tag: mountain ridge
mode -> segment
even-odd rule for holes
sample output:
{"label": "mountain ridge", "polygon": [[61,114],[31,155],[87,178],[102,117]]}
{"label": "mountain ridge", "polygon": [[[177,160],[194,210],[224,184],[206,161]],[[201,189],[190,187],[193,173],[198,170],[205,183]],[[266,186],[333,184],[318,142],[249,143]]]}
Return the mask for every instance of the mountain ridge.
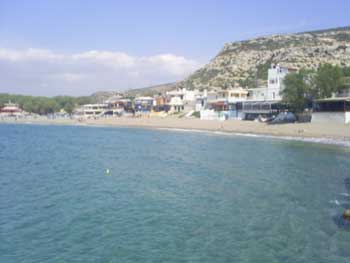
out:
{"label": "mountain ridge", "polygon": [[326,63],[337,64],[343,66],[350,66],[350,26],[322,29],[312,31],[307,31],[295,33],[260,36],[255,38],[231,42],[226,43],[216,56],[211,59],[208,63],[183,80],[178,82],[161,84],[148,87],[127,90],[123,92],[100,92],[92,94],[100,99],[119,93],[124,93],[124,95],[130,97],[152,95],[165,92],[175,88],[202,89],[214,87],[220,87],[225,88],[238,85],[247,88],[253,88],[266,85],[267,79],[267,72],[271,65],[279,63],[280,65],[296,69],[305,68],[315,69],[321,64]]}
{"label": "mountain ridge", "polygon": [[251,39],[226,43],[219,53],[204,66],[196,71],[186,79],[177,83],[177,87],[184,87],[190,89],[201,89],[213,87],[228,87],[238,85],[248,88],[252,88],[266,84],[267,75],[267,71],[271,64],[280,64],[287,67],[299,69],[304,68],[316,69],[320,64],[329,63],[344,66],[350,66],[350,26],[325,29],[288,34],[278,34],[258,37]]}

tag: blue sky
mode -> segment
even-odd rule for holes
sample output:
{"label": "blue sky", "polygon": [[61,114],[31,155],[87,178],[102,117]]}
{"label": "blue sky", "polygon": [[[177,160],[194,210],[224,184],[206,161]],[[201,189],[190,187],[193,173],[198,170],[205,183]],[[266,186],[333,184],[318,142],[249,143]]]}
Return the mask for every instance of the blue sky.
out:
{"label": "blue sky", "polygon": [[[75,95],[88,94],[96,90],[107,90],[133,88],[178,80],[184,77],[216,55],[226,42],[246,39],[267,34],[288,33],[350,25],[350,1],[342,0],[324,1],[297,0],[291,1],[254,0],[236,1],[232,0],[200,1],[151,1],[103,1],[86,1],[71,0],[49,1],[0,0],[0,70],[7,76],[5,82],[0,87],[0,92],[22,93],[40,95],[70,94]],[[100,64],[85,70],[78,67],[86,67],[80,58],[90,59],[89,63]],[[104,63],[94,63],[100,61],[113,63],[113,70]],[[7,58],[12,58],[11,63],[3,61]],[[79,65],[71,65],[77,61],[80,57]],[[32,68],[40,68],[38,73]],[[47,56],[50,61],[44,61]],[[130,67],[125,67],[124,62]]]}

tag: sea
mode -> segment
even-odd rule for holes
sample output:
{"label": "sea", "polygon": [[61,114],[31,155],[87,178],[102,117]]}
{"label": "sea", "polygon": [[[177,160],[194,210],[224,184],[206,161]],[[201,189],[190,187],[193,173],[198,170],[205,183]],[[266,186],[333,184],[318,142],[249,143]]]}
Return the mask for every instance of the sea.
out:
{"label": "sea", "polygon": [[60,126],[1,124],[0,129],[0,263],[87,262],[170,262],[247,262],[262,263],[285,262],[350,263],[350,231],[335,224],[333,218],[341,213],[349,200],[344,185],[344,179],[350,176],[350,147],[283,139],[179,131],[104,127]]}

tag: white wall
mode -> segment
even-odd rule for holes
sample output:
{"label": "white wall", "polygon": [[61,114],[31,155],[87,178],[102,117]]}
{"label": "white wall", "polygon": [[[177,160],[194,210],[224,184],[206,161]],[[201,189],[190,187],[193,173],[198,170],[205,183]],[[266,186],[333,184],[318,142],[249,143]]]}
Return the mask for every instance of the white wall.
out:
{"label": "white wall", "polygon": [[254,89],[249,89],[249,95],[248,100],[253,101],[264,101],[266,99],[267,89],[268,88],[256,88]]}
{"label": "white wall", "polygon": [[350,112],[345,112],[345,122],[346,124],[350,124]]}
{"label": "white wall", "polygon": [[205,109],[206,104],[203,105],[203,107],[201,102],[196,102],[195,107],[195,111],[200,111],[204,109]]}
{"label": "white wall", "polygon": [[197,90],[193,91],[191,91],[184,89],[184,96],[183,100],[186,101],[194,101],[196,100],[196,96],[198,92]]}
{"label": "white wall", "polygon": [[284,88],[284,84],[283,82],[285,77],[288,73],[289,72],[287,68],[277,66],[274,68],[270,68],[268,71],[268,83],[267,87],[256,88],[254,89],[249,89],[249,95],[248,100],[253,101],[278,101],[282,100],[281,92]]}
{"label": "white wall", "polygon": [[212,101],[217,100],[218,97],[216,92],[208,92],[207,95],[207,99],[208,101]]}
{"label": "white wall", "polygon": [[224,113],[216,112],[213,110],[201,110],[200,113],[200,119],[203,120],[225,120],[225,116]]}
{"label": "white wall", "polygon": [[350,121],[350,112],[313,112],[312,115],[312,120],[310,120],[314,123],[319,123],[330,124],[334,123],[341,124],[349,123]]}
{"label": "white wall", "polygon": [[269,88],[267,93],[266,100],[270,101],[281,100],[282,100],[282,98],[280,94],[281,90],[278,88]]}
{"label": "white wall", "polygon": [[277,66],[277,67],[269,69],[268,72],[268,91],[266,95],[266,100],[271,101],[277,100],[281,100],[283,98],[279,95],[284,88],[284,84],[283,82],[285,77],[288,73],[288,69]]}

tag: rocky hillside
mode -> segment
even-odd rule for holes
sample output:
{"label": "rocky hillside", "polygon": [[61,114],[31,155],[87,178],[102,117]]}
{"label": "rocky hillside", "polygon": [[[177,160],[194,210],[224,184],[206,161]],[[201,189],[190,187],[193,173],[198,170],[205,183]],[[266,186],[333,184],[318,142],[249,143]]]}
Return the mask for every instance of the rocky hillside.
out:
{"label": "rocky hillside", "polygon": [[121,94],[119,93],[121,92],[107,91],[98,91],[100,92],[96,92],[90,95],[92,103],[102,103],[106,100],[112,96]]}
{"label": "rocky hillside", "polygon": [[197,71],[185,80],[178,83],[178,86],[192,89],[197,88],[206,88],[215,86],[222,87],[227,87],[239,84],[244,87],[254,87],[266,83],[267,71],[272,63],[278,63],[283,66],[300,69],[301,68],[316,68],[319,64],[328,63],[343,65],[350,65],[350,27],[283,35],[274,35],[245,41],[228,43],[224,47],[215,58],[210,61],[207,65]]}
{"label": "rocky hillside", "polygon": [[176,83],[168,83],[166,84],[162,84],[143,88],[126,90],[127,91],[101,91],[91,94],[92,101],[96,103],[101,103],[111,97],[115,95],[121,95],[125,97],[129,97],[133,98],[139,96],[152,96],[160,93],[164,93],[167,91],[174,90],[172,89],[176,88]]}
{"label": "rocky hillside", "polygon": [[132,89],[125,92],[125,95],[129,97],[144,96],[152,96],[160,93],[164,93],[167,91],[174,89],[176,83],[166,83],[168,84],[163,84],[154,86],[137,89]]}

